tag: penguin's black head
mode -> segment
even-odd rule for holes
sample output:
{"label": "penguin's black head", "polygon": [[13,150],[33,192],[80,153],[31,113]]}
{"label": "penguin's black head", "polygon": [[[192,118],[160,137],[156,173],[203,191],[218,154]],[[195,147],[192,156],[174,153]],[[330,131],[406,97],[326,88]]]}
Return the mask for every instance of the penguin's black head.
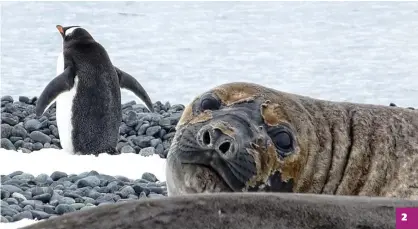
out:
{"label": "penguin's black head", "polygon": [[64,43],[74,41],[94,41],[93,37],[92,37],[88,31],[83,28],[82,28],[79,26],[70,26],[64,27],[60,25],[57,25],[56,27],[60,33],[63,38],[64,42]]}

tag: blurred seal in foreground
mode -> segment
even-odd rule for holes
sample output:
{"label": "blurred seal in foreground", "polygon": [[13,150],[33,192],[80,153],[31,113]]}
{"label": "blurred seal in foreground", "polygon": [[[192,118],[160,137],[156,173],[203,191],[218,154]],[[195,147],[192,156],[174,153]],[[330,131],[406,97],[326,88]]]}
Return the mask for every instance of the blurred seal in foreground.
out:
{"label": "blurred seal in foreground", "polygon": [[66,214],[62,216],[37,223],[23,228],[24,229],[123,229],[156,229],[175,228],[214,229],[299,229],[327,228],[338,229],[395,229],[395,207],[418,207],[418,201],[396,199],[377,197],[343,196],[312,194],[272,193],[215,193],[213,194],[194,194],[156,199],[141,200],[100,206],[96,208]]}

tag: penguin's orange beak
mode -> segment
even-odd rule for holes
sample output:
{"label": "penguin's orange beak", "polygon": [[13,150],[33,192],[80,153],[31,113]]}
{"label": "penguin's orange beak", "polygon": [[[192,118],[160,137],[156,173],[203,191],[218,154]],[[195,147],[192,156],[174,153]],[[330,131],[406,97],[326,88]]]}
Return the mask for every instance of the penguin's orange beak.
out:
{"label": "penguin's orange beak", "polygon": [[56,27],[62,36],[64,37],[64,29],[61,25],[57,25]]}

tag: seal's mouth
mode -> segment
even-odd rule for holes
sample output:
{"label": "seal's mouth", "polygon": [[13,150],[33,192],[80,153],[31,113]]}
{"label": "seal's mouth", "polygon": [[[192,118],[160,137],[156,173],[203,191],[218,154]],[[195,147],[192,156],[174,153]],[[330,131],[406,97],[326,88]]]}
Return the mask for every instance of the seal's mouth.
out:
{"label": "seal's mouth", "polygon": [[176,186],[183,185],[180,189],[187,189],[187,192],[216,192],[220,191],[231,192],[241,192],[247,190],[250,183],[258,174],[257,164],[259,160],[258,155],[265,153],[254,150],[254,146],[266,145],[268,136],[263,135],[257,127],[247,117],[240,115],[228,113],[205,122],[190,125],[186,128],[179,130],[174,139],[170,149],[167,164],[170,171],[166,174],[177,182]]}
{"label": "seal's mouth", "polygon": [[[196,193],[215,192],[234,192],[234,188],[229,185],[216,170],[209,166],[202,164],[193,164],[183,163],[184,167],[194,167],[196,168],[192,169],[198,173],[193,173],[190,175],[196,176],[197,180],[200,181],[197,185],[191,184],[190,188],[193,189]],[[205,179],[200,179],[200,178],[204,178]],[[200,173],[198,172],[201,171]]]}

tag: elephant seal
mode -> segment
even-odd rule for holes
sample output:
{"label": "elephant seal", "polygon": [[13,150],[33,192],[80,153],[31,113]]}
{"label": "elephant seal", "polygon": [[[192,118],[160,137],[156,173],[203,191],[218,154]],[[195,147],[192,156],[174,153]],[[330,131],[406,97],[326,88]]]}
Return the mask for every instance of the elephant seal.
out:
{"label": "elephant seal", "polygon": [[236,82],[221,85],[202,94],[193,100],[185,109],[176,127],[176,132],[167,156],[166,172],[168,195],[214,192],[284,192],[393,197],[412,199],[418,199],[418,111],[404,108],[376,105],[329,101],[283,92],[251,83]]}
{"label": "elephant seal", "polygon": [[418,207],[418,201],[379,197],[342,196],[311,194],[277,193],[213,193],[209,194],[194,194],[156,199],[144,199],[100,206],[92,209],[77,211],[30,225],[21,229],[114,229],[118,228],[131,229],[165,229],[169,228],[224,229],[311,229],[317,228],[330,229],[395,229],[396,222],[395,213],[397,207]]}

